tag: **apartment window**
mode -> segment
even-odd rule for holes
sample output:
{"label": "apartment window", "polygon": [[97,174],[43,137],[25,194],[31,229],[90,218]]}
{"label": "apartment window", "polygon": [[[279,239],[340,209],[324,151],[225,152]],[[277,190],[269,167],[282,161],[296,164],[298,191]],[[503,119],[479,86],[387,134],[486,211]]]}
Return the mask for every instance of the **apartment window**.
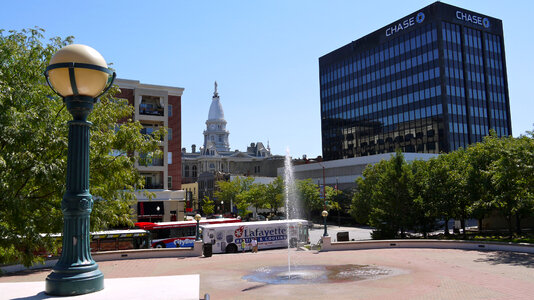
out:
{"label": "apartment window", "polygon": [[186,165],[184,169],[185,169],[184,173],[184,177],[189,177],[189,166]]}
{"label": "apartment window", "polygon": [[172,189],[172,176],[168,176],[168,189]]}
{"label": "apartment window", "polygon": [[172,140],[172,128],[168,128],[168,141]]}
{"label": "apartment window", "polygon": [[173,106],[169,104],[168,107],[168,117],[172,117],[173,115],[172,111],[173,107]]}
{"label": "apartment window", "polygon": [[168,163],[169,165],[172,164],[172,152],[168,152]]}

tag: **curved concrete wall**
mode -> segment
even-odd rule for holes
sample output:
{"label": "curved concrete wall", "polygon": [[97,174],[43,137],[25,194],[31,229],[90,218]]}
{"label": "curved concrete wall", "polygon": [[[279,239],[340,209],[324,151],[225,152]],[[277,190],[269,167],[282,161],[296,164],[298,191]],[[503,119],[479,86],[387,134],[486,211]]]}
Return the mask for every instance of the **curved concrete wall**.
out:
{"label": "curved concrete wall", "polygon": [[[156,258],[179,257],[197,257],[202,255],[202,249],[203,243],[200,241],[196,241],[193,248],[173,248],[151,249],[138,249],[114,251],[96,252],[91,254],[93,258],[96,262],[113,260],[136,259]],[[27,268],[22,265],[9,265],[0,267],[2,273],[11,273],[29,269],[52,268],[57,263],[58,259],[53,259],[47,260],[42,264],[37,264],[31,267]]]}
{"label": "curved concrete wall", "polygon": [[331,251],[354,250],[372,249],[395,248],[426,248],[449,249],[479,250],[498,251],[507,251],[529,253],[534,253],[534,246],[529,244],[519,244],[492,242],[482,242],[443,240],[384,240],[340,242],[331,243],[331,237],[322,237],[322,244],[321,251]]}

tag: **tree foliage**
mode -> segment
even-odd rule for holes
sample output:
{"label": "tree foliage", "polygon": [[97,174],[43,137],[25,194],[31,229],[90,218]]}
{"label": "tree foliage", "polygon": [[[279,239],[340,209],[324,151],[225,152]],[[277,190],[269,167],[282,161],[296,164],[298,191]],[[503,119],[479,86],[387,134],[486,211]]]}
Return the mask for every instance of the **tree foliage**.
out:
{"label": "tree foliage", "polygon": [[237,177],[231,181],[217,181],[216,184],[217,189],[214,194],[214,196],[218,202],[223,201],[227,203],[233,203],[238,209],[239,213],[241,217],[245,217],[248,213],[247,208],[252,204],[252,200],[251,195],[245,195],[246,192],[250,190],[253,185],[254,178],[250,177]]}
{"label": "tree foliage", "polygon": [[208,196],[204,196],[202,203],[202,212],[203,210],[204,214],[209,215],[214,213],[215,205],[214,201]]}
{"label": "tree foliage", "polygon": [[276,215],[280,207],[283,207],[284,203],[284,182],[282,177],[278,176],[274,181],[266,185],[264,190],[265,194],[264,196],[265,206],[264,208],[270,209],[272,213]]}
{"label": "tree foliage", "polygon": [[[43,29],[35,29],[7,32],[0,30],[0,133],[0,220],[0,263],[19,261],[27,265],[41,259],[34,254],[40,251],[55,252],[55,243],[48,233],[57,233],[62,231],[61,201],[65,188],[68,136],[68,121],[72,119],[61,99],[52,92],[45,82],[43,73],[52,55],[62,47],[71,43],[73,38],[53,38],[47,43],[43,41]],[[131,201],[135,198],[134,189],[143,187],[143,181],[135,167],[136,153],[158,152],[158,139],[166,132],[161,131],[152,136],[145,136],[140,133],[142,124],[132,121],[133,109],[126,101],[114,99],[110,96],[118,92],[118,88],[114,88],[97,103],[89,119],[92,123],[90,146],[90,191],[95,201],[91,221],[91,230],[104,229],[111,226],[131,226]],[[115,125],[121,121],[121,126]]]}
{"label": "tree foliage", "polygon": [[425,235],[435,228],[438,219],[445,223],[445,234],[449,234],[447,224],[450,219],[460,220],[465,233],[465,220],[469,218],[483,219],[490,212],[497,212],[507,219],[510,233],[512,233],[514,217],[516,231],[521,232],[520,220],[525,217],[534,215],[534,142],[532,131],[518,138],[508,137],[500,138],[492,131],[482,142],[426,161],[405,162],[399,152],[388,161],[382,161],[374,165],[370,165],[363,171],[363,177],[356,180],[358,188],[352,199],[351,214],[358,222],[370,224],[376,228],[374,238],[404,236],[404,230],[409,229],[421,232]]}
{"label": "tree foliage", "polygon": [[319,188],[315,183],[314,184],[310,178],[306,180],[301,180],[297,181],[297,188],[300,198],[302,204],[304,208],[304,211],[308,220],[311,220],[313,216],[312,212],[315,211],[322,210],[324,206],[324,202],[321,198]]}

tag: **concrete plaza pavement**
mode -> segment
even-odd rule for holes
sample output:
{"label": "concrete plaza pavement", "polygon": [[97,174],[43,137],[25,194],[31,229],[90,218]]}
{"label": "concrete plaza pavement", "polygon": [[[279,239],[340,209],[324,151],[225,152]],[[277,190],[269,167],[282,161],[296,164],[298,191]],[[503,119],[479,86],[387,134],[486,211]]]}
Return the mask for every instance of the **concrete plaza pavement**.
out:
{"label": "concrete plaza pavement", "polygon": [[[200,274],[200,296],[209,293],[212,299],[407,299],[532,299],[534,294],[534,255],[522,253],[439,249],[385,249],[323,252],[278,249],[261,251],[257,253],[218,254],[208,257],[143,259],[99,262],[99,266],[106,279],[118,278],[164,276]],[[349,264],[381,266],[403,270],[401,274],[374,280],[312,284],[272,285],[246,281],[242,277],[257,269],[268,266],[286,266],[289,252],[292,265],[345,265]],[[50,268],[9,274],[0,277],[0,282],[20,282],[43,281],[50,272]],[[158,290],[154,290],[152,299],[158,299]],[[160,289],[174,289],[174,286],[161,286]]]}

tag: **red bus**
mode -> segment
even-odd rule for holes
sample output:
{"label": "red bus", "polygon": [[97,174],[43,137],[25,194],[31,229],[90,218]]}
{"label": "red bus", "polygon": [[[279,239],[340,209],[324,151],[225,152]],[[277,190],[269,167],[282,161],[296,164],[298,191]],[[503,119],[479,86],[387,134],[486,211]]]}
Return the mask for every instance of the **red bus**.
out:
{"label": "red bus", "polygon": [[[194,221],[166,222],[155,223],[149,222],[139,222],[135,223],[136,227],[150,232],[151,240],[151,247],[156,248],[193,247],[196,235],[196,226],[197,222],[193,220]],[[218,224],[242,222],[241,220],[236,218],[221,218],[217,219],[203,219],[199,221],[199,225]]]}
{"label": "red bus", "polygon": [[[139,229],[126,229],[122,230],[115,230],[94,232],[90,232],[90,252],[108,251],[134,249],[138,249],[149,248],[150,232]],[[62,251],[61,247],[62,243],[62,234],[41,234],[42,237],[48,236],[52,237],[59,247],[58,252],[58,256]],[[52,256],[51,254],[43,250],[42,250],[35,253],[41,256]]]}

